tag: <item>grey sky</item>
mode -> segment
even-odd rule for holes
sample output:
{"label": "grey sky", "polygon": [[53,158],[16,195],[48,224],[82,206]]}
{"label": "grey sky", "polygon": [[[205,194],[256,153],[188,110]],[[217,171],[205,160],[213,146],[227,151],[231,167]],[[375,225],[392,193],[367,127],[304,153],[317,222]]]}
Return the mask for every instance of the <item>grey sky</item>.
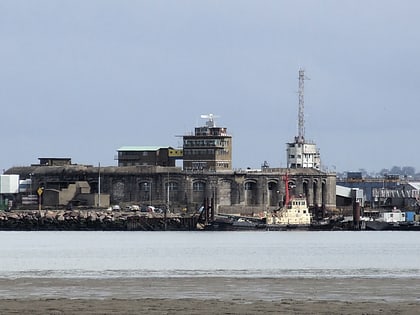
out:
{"label": "grey sky", "polygon": [[217,124],[226,127],[234,138],[233,164],[235,168],[259,167],[265,159],[274,167],[286,165],[285,145],[297,134],[298,70],[303,67],[310,80],[305,81],[305,119],[306,139],[315,141],[320,149],[323,166],[341,171],[365,169],[378,171],[395,165],[420,167],[418,158],[420,61],[420,1],[278,1],[106,1],[102,0],[38,1],[0,0],[0,88],[2,148],[0,158],[0,168],[36,163],[38,157],[71,157],[74,163],[116,165],[114,157],[118,148],[125,145],[168,145],[176,147],[182,144],[180,136],[205,122],[199,115],[211,113],[218,115]]}

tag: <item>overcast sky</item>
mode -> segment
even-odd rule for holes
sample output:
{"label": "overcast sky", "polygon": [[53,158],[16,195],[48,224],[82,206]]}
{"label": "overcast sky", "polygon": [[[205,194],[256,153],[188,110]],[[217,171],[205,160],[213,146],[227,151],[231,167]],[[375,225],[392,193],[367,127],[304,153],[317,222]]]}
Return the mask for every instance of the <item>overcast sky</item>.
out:
{"label": "overcast sky", "polygon": [[259,168],[265,160],[273,167],[286,167],[286,146],[297,134],[298,100],[298,70],[302,67],[310,80],[305,81],[305,137],[319,146],[323,167],[331,170],[352,171],[362,168],[373,171],[394,166],[413,166],[420,172],[419,144],[420,124],[420,1],[353,0],[349,1],[280,1],[153,0],[147,1],[100,0],[42,1],[0,0],[0,62],[1,144],[0,165],[2,169],[39,162],[38,157],[70,157],[75,164],[116,165],[115,156],[119,147],[129,145],[183,146],[181,136],[206,123],[199,115],[212,113],[219,116],[217,125],[226,127],[233,138],[233,168]]}

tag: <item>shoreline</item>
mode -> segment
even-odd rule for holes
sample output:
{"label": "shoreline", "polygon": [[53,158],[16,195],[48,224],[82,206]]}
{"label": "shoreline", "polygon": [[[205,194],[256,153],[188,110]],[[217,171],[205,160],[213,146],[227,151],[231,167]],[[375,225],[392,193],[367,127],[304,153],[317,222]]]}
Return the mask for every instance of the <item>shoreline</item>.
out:
{"label": "shoreline", "polygon": [[229,300],[239,299],[272,301],[279,300],[331,300],[360,302],[365,301],[414,302],[420,303],[420,282],[418,277],[410,278],[368,278],[364,277],[350,278],[315,278],[289,277],[275,278],[235,277],[153,277],[145,278],[141,277],[113,278],[40,278],[27,277],[14,279],[0,278],[0,285],[1,299],[63,299],[145,299],[177,299],[190,298],[204,300],[208,299]]}
{"label": "shoreline", "polygon": [[34,278],[28,277],[13,279],[0,278],[0,308],[2,314],[150,314],[285,314],[417,314],[420,308],[420,284],[417,278],[264,278],[209,277],[153,278],[117,278],[99,279],[77,278]]}
{"label": "shoreline", "polygon": [[32,314],[36,315],[47,314],[88,314],[92,315],[101,314],[171,314],[178,315],[199,314],[203,315],[216,314],[313,314],[399,314],[407,315],[418,314],[420,303],[408,303],[380,301],[376,302],[355,302],[300,300],[263,301],[259,300],[252,301],[244,300],[220,300],[212,299],[208,300],[192,299],[105,299],[98,300],[86,299],[40,299],[36,300],[20,299],[0,300],[0,305],[3,315],[16,314]]}

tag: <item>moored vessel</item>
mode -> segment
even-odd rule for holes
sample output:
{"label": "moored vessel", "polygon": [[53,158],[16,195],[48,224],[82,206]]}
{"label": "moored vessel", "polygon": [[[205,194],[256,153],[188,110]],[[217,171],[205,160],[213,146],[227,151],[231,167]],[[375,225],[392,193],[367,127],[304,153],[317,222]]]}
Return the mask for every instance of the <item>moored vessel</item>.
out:
{"label": "moored vessel", "polygon": [[383,212],[379,213],[379,217],[377,218],[369,218],[369,219],[365,221],[366,229],[369,230],[390,230],[400,225],[398,224],[406,221],[406,219],[405,212],[400,211],[402,210],[396,209],[394,208],[392,211],[388,212]]}
{"label": "moored vessel", "polygon": [[284,208],[270,212],[266,217],[266,226],[268,230],[275,230],[299,228],[309,228],[311,224],[312,219],[307,204],[306,198],[302,197],[297,197],[291,199]]}
{"label": "moored vessel", "polygon": [[285,191],[285,206],[277,210],[267,213],[266,218],[266,226],[267,230],[285,230],[289,229],[304,228],[309,228],[311,224],[312,218],[308,207],[306,198],[303,196],[294,197],[290,198],[289,191],[288,176],[287,173],[284,177],[286,190]]}

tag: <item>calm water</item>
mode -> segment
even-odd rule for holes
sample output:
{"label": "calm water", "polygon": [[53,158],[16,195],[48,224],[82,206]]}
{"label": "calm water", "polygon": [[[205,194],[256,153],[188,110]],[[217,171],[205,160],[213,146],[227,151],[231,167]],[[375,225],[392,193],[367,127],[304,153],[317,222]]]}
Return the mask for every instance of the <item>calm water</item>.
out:
{"label": "calm water", "polygon": [[391,231],[383,232],[307,232],[294,231],[292,232],[0,232],[0,279],[15,279],[31,277],[80,278],[106,279],[110,278],[181,277],[227,277],[231,276],[253,278],[278,277],[337,278],[360,277],[387,278],[420,278],[420,232]]}

